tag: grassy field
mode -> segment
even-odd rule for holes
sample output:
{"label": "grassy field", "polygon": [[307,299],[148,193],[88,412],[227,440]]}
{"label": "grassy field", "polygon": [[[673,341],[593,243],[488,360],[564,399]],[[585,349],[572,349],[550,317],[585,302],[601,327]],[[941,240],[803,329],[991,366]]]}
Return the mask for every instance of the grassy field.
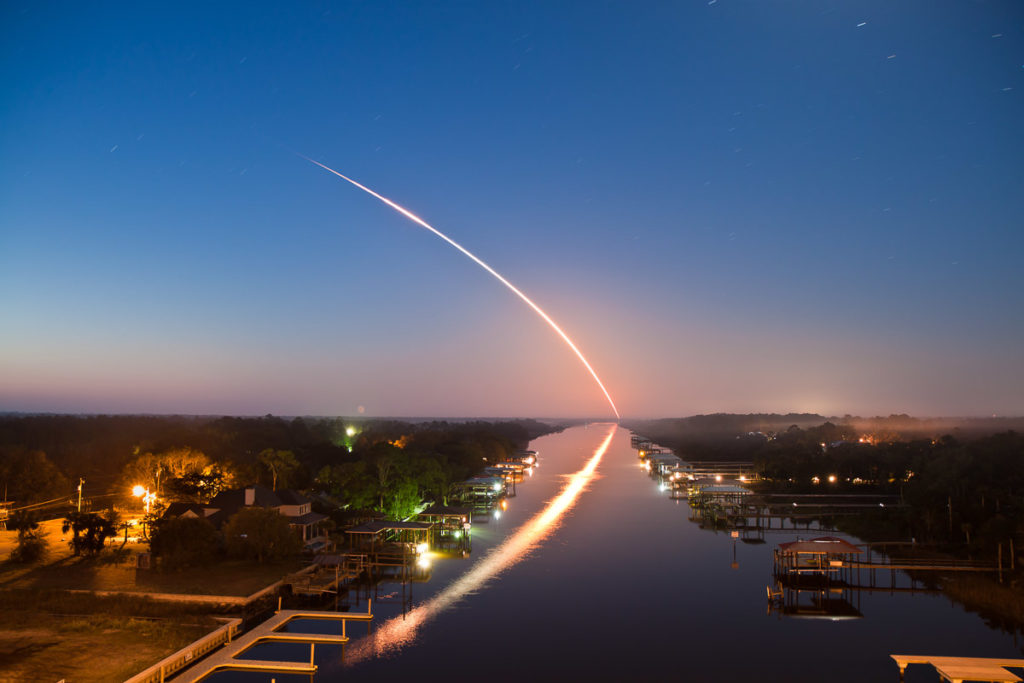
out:
{"label": "grassy field", "polygon": [[163,605],[136,598],[99,598],[89,595],[70,596],[60,592],[32,591],[10,591],[3,594],[5,607],[0,625],[0,682],[65,680],[88,682],[122,681],[218,627],[220,623],[211,615],[199,613],[176,605]]}
{"label": "grassy field", "polygon": [[9,531],[0,531],[0,589],[31,589],[92,590],[240,596],[247,596],[279,580],[285,575],[302,567],[302,562],[298,560],[282,563],[257,564],[252,562],[233,560],[215,562],[206,567],[186,569],[178,572],[166,572],[136,569],[136,555],[148,549],[146,544],[113,542],[97,559],[84,559],[73,556],[60,529],[61,521],[55,520],[42,524],[48,543],[48,554],[41,564],[27,566],[9,562],[8,558],[16,543],[16,533]]}
{"label": "grassy field", "polygon": [[[42,524],[49,548],[41,563],[25,566],[8,560],[16,544],[16,533],[0,530],[0,603],[3,607],[0,623],[0,683],[66,680],[80,682],[122,681],[220,626],[209,606],[160,603],[145,598],[145,593],[167,593],[248,596],[302,567],[302,561],[261,565],[251,562],[229,560],[214,562],[206,567],[173,572],[136,569],[136,554],[148,550],[145,544],[115,542],[96,559],[74,558],[57,520]],[[71,593],[67,590],[123,591],[133,595],[109,597]]]}

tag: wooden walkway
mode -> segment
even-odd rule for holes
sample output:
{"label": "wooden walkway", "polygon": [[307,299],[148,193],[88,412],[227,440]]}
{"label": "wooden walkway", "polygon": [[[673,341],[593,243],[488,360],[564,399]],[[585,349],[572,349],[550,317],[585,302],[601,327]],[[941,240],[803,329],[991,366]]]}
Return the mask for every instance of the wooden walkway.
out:
{"label": "wooden walkway", "polygon": [[903,681],[906,667],[911,664],[931,664],[944,680],[954,683],[961,683],[965,681],[982,681],[990,683],[1015,683],[1021,681],[1019,677],[1008,671],[1004,667],[1024,668],[1024,659],[1011,659],[902,655],[892,654],[891,658],[895,660],[899,668],[900,681]]}
{"label": "wooden walkway", "polygon": [[852,568],[915,571],[998,571],[1000,567],[982,563],[962,561],[961,562],[951,561],[931,560],[894,562],[890,563],[854,561],[847,561],[846,565]]}
{"label": "wooden walkway", "polygon": [[[318,670],[314,660],[316,643],[347,644],[346,624],[348,620],[368,622],[372,620],[372,601],[368,601],[367,613],[296,610],[280,610],[269,619],[245,634],[173,678],[174,683],[195,683],[217,671],[226,669],[270,672],[275,673],[294,673],[313,674]],[[243,659],[237,657],[257,643],[266,641],[310,643],[310,656],[308,662],[278,661]],[[296,619],[310,619],[342,621],[342,635],[291,632],[277,630]]]}

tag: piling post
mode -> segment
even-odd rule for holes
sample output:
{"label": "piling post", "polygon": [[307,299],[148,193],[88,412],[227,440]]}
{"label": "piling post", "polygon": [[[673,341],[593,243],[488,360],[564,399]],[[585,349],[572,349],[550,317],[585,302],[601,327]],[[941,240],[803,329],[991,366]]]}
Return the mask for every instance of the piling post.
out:
{"label": "piling post", "polygon": [[1003,581],[1002,574],[1003,570],[1002,551],[1002,543],[998,543],[998,575],[1000,585]]}
{"label": "piling post", "polygon": [[315,649],[315,643],[311,642],[310,645],[310,665],[312,666],[314,665]]}

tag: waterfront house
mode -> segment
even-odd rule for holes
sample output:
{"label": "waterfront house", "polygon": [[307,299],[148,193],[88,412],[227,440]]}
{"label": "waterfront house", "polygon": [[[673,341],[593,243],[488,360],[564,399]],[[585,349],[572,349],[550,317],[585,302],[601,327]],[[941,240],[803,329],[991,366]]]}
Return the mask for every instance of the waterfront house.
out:
{"label": "waterfront house", "polygon": [[176,503],[169,504],[162,517],[186,517],[205,518],[219,530],[230,517],[244,507],[257,506],[275,510],[287,518],[290,526],[307,548],[315,550],[327,546],[328,538],[322,524],[327,519],[326,515],[313,512],[311,508],[311,500],[299,492],[289,489],[273,491],[262,486],[257,485],[239,489],[223,491],[206,504]]}

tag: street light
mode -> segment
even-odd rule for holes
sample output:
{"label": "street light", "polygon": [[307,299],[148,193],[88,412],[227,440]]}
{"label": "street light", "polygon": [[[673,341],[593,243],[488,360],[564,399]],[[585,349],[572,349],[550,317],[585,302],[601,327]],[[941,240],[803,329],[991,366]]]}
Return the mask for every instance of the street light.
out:
{"label": "street light", "polygon": [[151,505],[157,498],[156,494],[150,492],[148,488],[141,485],[135,485],[132,490],[132,495],[135,497],[142,498],[145,505],[145,511],[148,515],[150,511]]}

